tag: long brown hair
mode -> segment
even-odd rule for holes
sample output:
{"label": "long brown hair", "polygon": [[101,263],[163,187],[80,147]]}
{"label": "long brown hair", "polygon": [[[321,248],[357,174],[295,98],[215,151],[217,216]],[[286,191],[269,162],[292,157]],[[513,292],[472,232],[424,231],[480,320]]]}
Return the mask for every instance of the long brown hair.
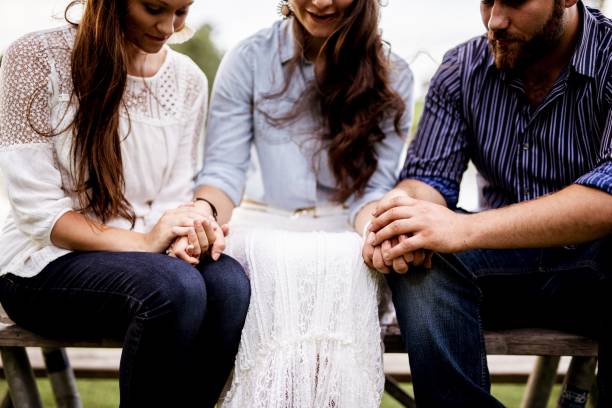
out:
{"label": "long brown hair", "polygon": [[[119,131],[119,119],[123,96],[127,81],[127,61],[126,42],[123,32],[123,20],[127,12],[126,0],[87,0],[81,21],[77,24],[71,23],[77,27],[76,39],[71,56],[71,72],[73,87],[73,96],[78,104],[76,113],[72,124],[73,140],[71,153],[74,167],[75,190],[82,210],[91,211],[104,222],[116,216],[124,217],[134,224],[135,218],[133,210],[124,194],[125,181],[123,170]],[[84,3],[80,0],[70,2],[66,10],[66,16],[72,6]]]}
{"label": "long brown hair", "polygon": [[[334,199],[341,203],[353,194],[362,195],[370,178],[377,168],[379,160],[374,146],[386,137],[381,128],[381,121],[392,117],[397,134],[401,133],[400,122],[406,108],[404,101],[390,85],[390,60],[379,31],[379,0],[355,0],[345,12],[341,26],[324,42],[317,59],[323,64],[316,67],[316,79],[307,91],[307,97],[297,104],[294,111],[281,120],[290,119],[312,108],[319,111],[325,129],[320,136],[327,147],[329,162],[337,183],[337,192]],[[296,40],[296,54],[289,63],[287,81],[282,91],[270,97],[277,97],[287,90],[291,76],[305,56],[306,41],[308,33],[295,17],[293,27]]]}

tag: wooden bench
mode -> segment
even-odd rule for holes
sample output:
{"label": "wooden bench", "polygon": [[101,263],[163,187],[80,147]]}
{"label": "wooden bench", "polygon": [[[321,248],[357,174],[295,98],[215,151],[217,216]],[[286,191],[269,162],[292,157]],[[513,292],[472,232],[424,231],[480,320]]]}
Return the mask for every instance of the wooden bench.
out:
{"label": "wooden bench", "polygon": [[[546,408],[556,378],[559,362],[561,356],[572,356],[573,358],[564,381],[564,388],[576,388],[590,391],[594,384],[596,360],[598,347],[596,341],[588,338],[559,331],[539,329],[513,329],[513,330],[485,332],[487,355],[529,355],[538,356],[535,367],[530,375],[521,406],[525,408]],[[406,353],[401,339],[399,327],[395,326],[383,326],[385,350],[386,353]],[[406,407],[416,407],[414,399],[400,387],[395,379],[387,374],[385,384],[385,390],[398,401]]]}
{"label": "wooden bench", "polygon": [[[555,380],[560,356],[575,356],[565,379],[572,384],[590,388],[593,381],[597,348],[596,342],[590,339],[556,331],[536,329],[524,329],[485,333],[487,354],[506,355],[535,355],[539,356],[536,366],[529,379],[527,391],[524,398],[523,407],[534,408],[545,407]],[[42,406],[30,364],[24,347],[41,347],[57,404],[61,408],[73,408],[82,407],[75,384],[74,376],[63,348],[68,347],[119,348],[122,344],[118,341],[106,340],[90,342],[50,339],[33,334],[15,325],[0,323],[0,352],[2,357],[5,375],[8,383],[10,398],[5,398],[0,407],[4,408],[12,406],[17,407],[38,408]],[[398,326],[387,326],[385,330],[385,353],[405,353]],[[385,387],[386,391],[406,407],[416,407],[414,400],[400,388],[396,380],[387,375]]]}
{"label": "wooden bench", "polygon": [[34,334],[14,324],[0,323],[0,354],[2,359],[4,372],[8,385],[9,392],[0,404],[0,408],[42,408],[40,396],[35,381],[34,375],[24,347],[41,347],[45,363],[56,403],[58,408],[83,408],[76,386],[74,375],[65,352],[65,347],[110,348],[122,348],[122,342],[114,340],[86,341],[78,341],[51,339]]}

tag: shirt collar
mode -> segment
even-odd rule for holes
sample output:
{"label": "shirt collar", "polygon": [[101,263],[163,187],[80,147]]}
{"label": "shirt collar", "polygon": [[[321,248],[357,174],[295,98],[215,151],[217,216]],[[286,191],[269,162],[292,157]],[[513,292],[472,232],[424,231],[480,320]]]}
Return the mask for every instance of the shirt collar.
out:
{"label": "shirt collar", "polygon": [[280,31],[279,35],[280,42],[279,46],[280,50],[280,59],[282,64],[286,63],[295,56],[295,44],[293,28],[293,22],[294,18],[289,18],[281,22],[280,27]]}
{"label": "shirt collar", "polygon": [[[589,58],[592,50],[596,48],[594,32],[595,18],[591,13],[580,0],[577,5],[581,17],[582,23],[578,41],[577,41],[574,53],[569,63],[569,65],[576,73],[593,78],[596,74],[595,62],[593,58]],[[494,57],[492,53],[488,50],[486,62],[488,69],[496,69]],[[508,78],[506,72],[502,71],[499,73],[504,80]]]}
{"label": "shirt collar", "polygon": [[596,19],[588,9],[584,5],[580,0],[577,4],[580,15],[582,19],[582,25],[575,51],[570,62],[570,66],[577,73],[591,78],[595,78],[596,72],[595,59],[591,57],[592,51],[597,48],[596,39],[594,34],[595,32]]}

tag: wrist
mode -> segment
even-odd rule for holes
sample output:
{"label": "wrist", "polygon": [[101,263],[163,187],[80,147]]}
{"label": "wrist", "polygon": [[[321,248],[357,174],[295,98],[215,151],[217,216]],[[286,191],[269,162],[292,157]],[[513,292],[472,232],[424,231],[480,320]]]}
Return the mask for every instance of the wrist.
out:
{"label": "wrist", "polygon": [[458,214],[459,219],[461,227],[460,230],[462,233],[458,235],[460,236],[462,241],[460,244],[460,251],[464,251],[473,249],[477,247],[476,243],[477,239],[476,234],[479,229],[474,227],[478,225],[478,220],[474,220],[474,214]]}
{"label": "wrist", "polygon": [[134,240],[135,246],[134,250],[137,252],[157,252],[153,250],[153,244],[152,239],[150,233],[135,233],[139,235]]}
{"label": "wrist", "polygon": [[203,208],[207,208],[209,212],[209,213],[215,220],[216,222],[218,214],[217,210],[213,203],[205,198],[196,196],[193,201],[195,205]]}
{"label": "wrist", "polygon": [[369,233],[369,228],[372,222],[372,220],[369,220],[365,225],[363,228],[361,236],[364,241],[366,240]]}

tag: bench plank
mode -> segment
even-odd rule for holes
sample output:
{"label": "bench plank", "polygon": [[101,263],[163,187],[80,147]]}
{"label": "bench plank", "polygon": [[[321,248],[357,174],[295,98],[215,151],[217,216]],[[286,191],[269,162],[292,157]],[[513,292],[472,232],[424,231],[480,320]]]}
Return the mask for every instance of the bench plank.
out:
{"label": "bench plank", "polygon": [[[515,329],[499,331],[485,331],[485,338],[487,354],[494,355],[525,355],[548,356],[576,356],[593,357],[597,356],[598,346],[595,340],[581,336],[553,330],[529,328],[525,329]],[[383,328],[385,348],[385,352],[392,353],[405,353],[398,326],[391,325]]]}
{"label": "bench plank", "polygon": [[75,347],[98,348],[122,348],[122,342],[116,339],[86,340],[54,339],[37,335],[18,326],[13,324],[0,323],[0,347],[33,347],[56,348]]}

